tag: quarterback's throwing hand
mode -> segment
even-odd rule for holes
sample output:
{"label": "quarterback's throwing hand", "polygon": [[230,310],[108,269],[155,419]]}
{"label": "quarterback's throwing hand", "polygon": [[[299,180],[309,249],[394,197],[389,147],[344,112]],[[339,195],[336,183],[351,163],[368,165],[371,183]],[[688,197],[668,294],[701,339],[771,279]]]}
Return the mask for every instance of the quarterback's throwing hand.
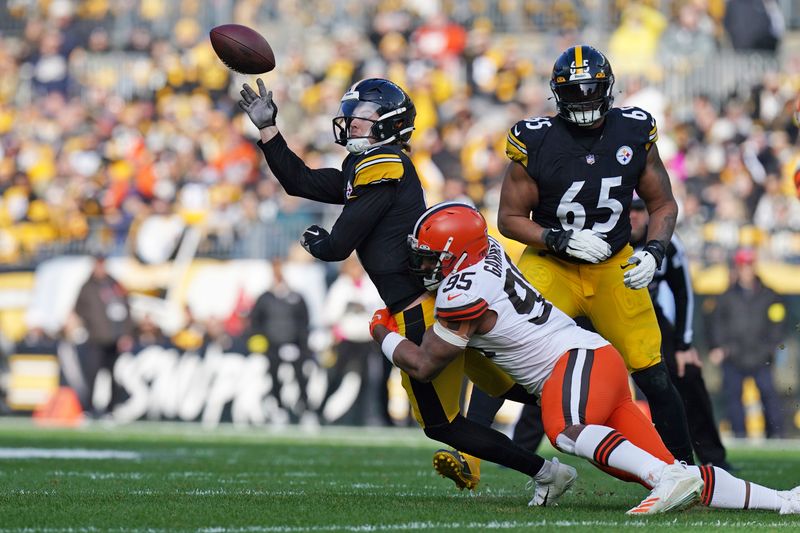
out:
{"label": "quarterback's throwing hand", "polygon": [[370,335],[377,341],[375,330],[376,326],[380,325],[385,327],[390,331],[397,332],[398,326],[394,316],[389,312],[388,308],[382,308],[375,312],[370,322],[369,327]]}
{"label": "quarterback's throwing hand", "polygon": [[584,260],[591,263],[599,263],[608,259],[611,255],[611,246],[598,234],[588,229],[576,230],[560,230],[548,229],[544,237],[547,247],[551,250],[558,253],[565,253],[573,257]]}
{"label": "quarterback's throwing hand", "polygon": [[277,115],[277,107],[272,98],[272,91],[267,91],[263,81],[258,77],[257,82],[259,93],[257,94],[247,83],[243,84],[243,89],[239,92],[243,99],[238,101],[239,107],[246,112],[252,122],[259,130],[276,124],[275,120]]}
{"label": "quarterback's throwing hand", "polygon": [[300,242],[303,248],[313,256],[316,257],[315,248],[323,241],[329,237],[329,233],[324,229],[316,225],[312,225],[303,232]]}

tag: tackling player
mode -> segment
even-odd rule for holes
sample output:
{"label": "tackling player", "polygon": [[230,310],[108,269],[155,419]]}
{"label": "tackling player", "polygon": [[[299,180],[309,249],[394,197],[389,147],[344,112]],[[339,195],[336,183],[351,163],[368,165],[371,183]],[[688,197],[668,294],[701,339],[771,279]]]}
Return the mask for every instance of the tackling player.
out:
{"label": "tackling player", "polygon": [[[597,331],[619,349],[634,380],[649,401],[654,422],[669,450],[681,461],[694,462],[682,400],[670,380],[660,354],[661,335],[648,291],[637,290],[647,287],[663,258],[675,225],[678,208],[672,194],[670,180],[656,147],[657,129],[653,116],[639,108],[612,108],[614,75],[605,55],[586,45],[569,48],[555,61],[550,84],[557,105],[558,115],[521,120],[508,133],[506,152],[511,161],[502,186],[498,218],[499,230],[506,236],[528,245],[517,266],[539,289],[545,297],[571,317],[587,316]],[[646,245],[634,254],[628,242],[630,234],[629,207],[635,190],[644,201],[650,214]]]}
{"label": "tackling player", "polygon": [[699,499],[708,507],[775,510],[783,514],[800,514],[800,486],[791,491],[777,491],[733,477],[721,468],[688,466],[674,460],[650,422],[631,399],[626,368],[617,350],[603,337],[582,328],[539,293],[516,268],[497,241],[488,237],[485,220],[476,210],[464,204],[449,203],[433,206],[420,217],[410,238],[412,265],[429,286],[437,284],[436,321],[419,346],[390,330],[396,329],[385,309],[375,313],[370,331],[388,359],[421,382],[432,380],[468,346],[479,349],[529,391],[540,396],[545,431],[551,443],[561,451],[584,458],[610,474],[627,481],[636,481],[653,490],[640,504],[629,510],[627,514],[649,514],[680,509]]}
{"label": "tackling player", "polygon": [[[259,145],[270,168],[288,194],[326,203],[343,205],[342,211],[330,232],[314,224],[305,231],[301,243],[313,257],[326,261],[341,261],[355,250],[364,268],[399,325],[401,333],[414,342],[420,342],[427,327],[432,324],[434,301],[420,280],[411,274],[408,264],[407,237],[419,215],[425,211],[424,195],[416,170],[405,152],[408,148],[416,114],[413,102],[399,86],[385,79],[368,79],[358,82],[342,97],[339,111],[333,121],[335,141],[349,150],[341,168],[310,169],[288,146],[276,125],[277,107],[260,77],[257,81],[259,93],[244,83],[239,104],[260,132]],[[487,393],[525,403],[533,401],[532,396],[496,366],[472,350],[454,358],[433,382],[418,382],[403,373],[401,382],[408,395],[414,415],[428,437],[458,448],[467,453],[454,459],[459,487],[473,489],[479,482],[479,457],[543,480],[547,480],[553,464],[515,444],[502,433],[467,420],[460,413],[460,398],[464,374]]]}

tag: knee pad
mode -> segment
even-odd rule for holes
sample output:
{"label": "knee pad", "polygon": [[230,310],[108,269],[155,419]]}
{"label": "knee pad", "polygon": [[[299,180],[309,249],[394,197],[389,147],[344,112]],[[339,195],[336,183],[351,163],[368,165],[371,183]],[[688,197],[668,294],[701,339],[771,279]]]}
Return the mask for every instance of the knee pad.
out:
{"label": "knee pad", "polygon": [[663,362],[659,363],[646,369],[634,372],[631,375],[636,384],[646,396],[652,392],[658,393],[669,390],[672,386],[671,379]]}

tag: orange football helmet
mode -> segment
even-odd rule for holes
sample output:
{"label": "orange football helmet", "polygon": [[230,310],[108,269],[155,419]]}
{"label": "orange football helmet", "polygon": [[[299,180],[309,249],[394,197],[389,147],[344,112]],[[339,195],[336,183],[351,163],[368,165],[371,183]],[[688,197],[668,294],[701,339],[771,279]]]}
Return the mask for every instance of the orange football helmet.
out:
{"label": "orange football helmet", "polygon": [[451,202],[446,202],[430,207],[416,222],[413,233],[408,238],[410,250],[410,267],[412,272],[421,277],[427,290],[432,291],[436,290],[443,279],[451,273],[479,262],[486,256],[489,246],[487,224],[482,215],[474,208],[466,204]]}

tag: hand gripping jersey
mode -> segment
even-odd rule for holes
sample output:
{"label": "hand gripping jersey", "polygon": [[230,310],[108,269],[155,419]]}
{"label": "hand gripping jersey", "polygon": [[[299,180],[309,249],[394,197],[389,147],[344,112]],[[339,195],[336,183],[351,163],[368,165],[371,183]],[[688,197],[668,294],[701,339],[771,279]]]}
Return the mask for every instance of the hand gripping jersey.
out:
{"label": "hand gripping jersey", "polygon": [[657,139],[657,127],[651,115],[641,108],[612,108],[606,116],[602,135],[588,148],[579,142],[565,121],[559,117],[532,118],[517,122],[511,129],[507,137],[506,153],[510,159],[523,165],[538,187],[539,203],[534,209],[533,220],[545,228],[564,229],[588,229],[605,235],[614,255],[628,243],[630,233],[629,210],[634,190],[645,167],[648,150]]}
{"label": "hand gripping jersey", "polygon": [[489,252],[484,260],[445,278],[437,291],[436,304],[436,317],[446,321],[456,321],[473,319],[490,310],[498,314],[496,324],[489,333],[471,336],[469,346],[479,350],[530,392],[538,394],[559,358],[570,349],[595,349],[610,344],[603,337],[577,326],[575,322],[545,299],[522,275],[508,257],[500,244],[495,239],[489,238]]}

